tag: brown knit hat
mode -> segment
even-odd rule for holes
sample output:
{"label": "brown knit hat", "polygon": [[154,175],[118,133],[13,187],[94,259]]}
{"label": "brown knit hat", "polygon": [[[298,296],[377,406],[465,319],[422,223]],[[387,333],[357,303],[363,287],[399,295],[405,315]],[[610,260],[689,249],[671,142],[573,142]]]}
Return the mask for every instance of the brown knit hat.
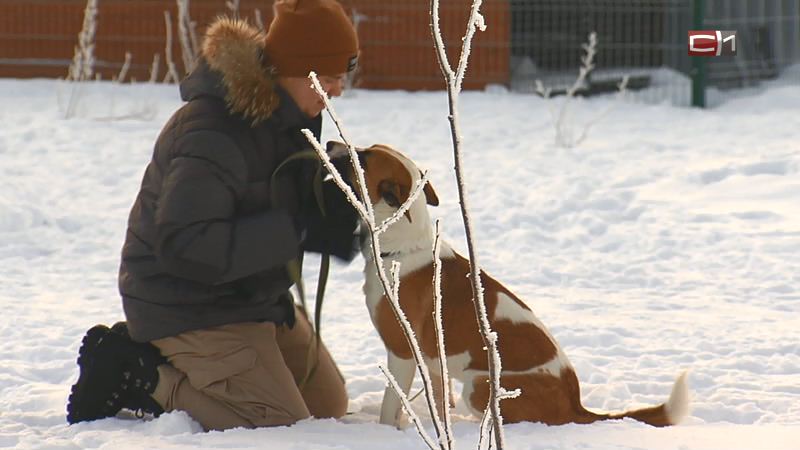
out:
{"label": "brown knit hat", "polygon": [[350,71],[355,67],[358,53],[358,40],[356,31],[341,5],[335,0],[276,0],[274,7],[274,18],[267,33],[265,41],[265,50],[271,64],[280,76],[306,76],[312,70],[321,75],[336,75]]}

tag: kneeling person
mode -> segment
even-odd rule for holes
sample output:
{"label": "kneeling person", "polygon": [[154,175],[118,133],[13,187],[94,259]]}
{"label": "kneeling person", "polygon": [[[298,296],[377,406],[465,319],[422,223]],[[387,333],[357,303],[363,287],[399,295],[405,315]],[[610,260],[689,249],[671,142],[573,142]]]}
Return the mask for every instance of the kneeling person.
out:
{"label": "kneeling person", "polygon": [[[300,130],[309,128],[320,140],[323,101],[311,87],[306,74],[315,71],[329,97],[341,96],[345,74],[354,67],[359,46],[354,27],[336,0],[277,0],[274,18],[266,35],[239,20],[220,19],[208,28],[197,68],[179,85],[186,104],[173,115],[160,134],[130,214],[118,280],[127,321],[110,328],[99,324],[88,331],[79,350],[80,379],[73,387],[67,407],[69,423],[111,417],[124,408],[156,413],[185,410],[206,429],[287,425],[308,417],[340,417],[346,413],[347,399],[343,378],[324,345],[316,346],[314,332],[305,314],[297,308],[288,289],[297,281],[304,250],[330,254],[350,261],[358,251],[356,213],[333,183],[320,181],[315,160],[293,156],[311,148]],[[314,183],[323,183],[323,209]]]}

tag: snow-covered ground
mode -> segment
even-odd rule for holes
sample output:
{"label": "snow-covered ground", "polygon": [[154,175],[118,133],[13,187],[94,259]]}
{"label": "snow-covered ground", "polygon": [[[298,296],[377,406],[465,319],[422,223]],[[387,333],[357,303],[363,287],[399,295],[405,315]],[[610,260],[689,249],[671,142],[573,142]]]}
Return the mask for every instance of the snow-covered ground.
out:
{"label": "snow-covered ground", "polygon": [[[685,425],[659,430],[631,421],[549,427],[534,423],[505,427],[510,449],[800,449],[800,225],[800,86],[778,81],[708,111],[622,102],[590,130],[587,141],[572,149],[555,148],[549,110],[561,101],[498,91],[463,93],[461,107],[469,197],[482,266],[524,298],[560,342],[578,371],[586,407],[613,410],[662,402],[677,374],[689,368],[693,410]],[[68,91],[52,80],[0,80],[0,447],[26,449],[140,448],[420,449],[424,445],[412,428],[402,431],[375,424],[385,381],[377,368],[385,352],[370,323],[360,290],[363,260],[333,267],[325,308],[323,335],[348,381],[351,414],[343,420],[309,420],[292,427],[205,433],[185,413],[171,413],[149,422],[123,417],[67,427],[65,420],[65,399],[78,374],[75,360],[82,333],[96,323],[112,323],[123,318],[116,286],[118,260],[128,213],[160,127],[180,103],[175,86],[91,84],[75,119],[64,120],[57,104],[65,102]],[[442,218],[446,235],[455,248],[465,249],[458,208],[444,93],[356,92],[334,103],[352,139],[361,146],[383,141],[405,151],[428,169],[442,202],[432,215]],[[575,101],[571,123],[580,124],[612,105],[613,97]],[[456,437],[459,449],[475,448],[478,424],[457,409]],[[307,278],[315,280],[313,257],[307,263]],[[331,123],[326,123],[325,138],[336,137]]]}

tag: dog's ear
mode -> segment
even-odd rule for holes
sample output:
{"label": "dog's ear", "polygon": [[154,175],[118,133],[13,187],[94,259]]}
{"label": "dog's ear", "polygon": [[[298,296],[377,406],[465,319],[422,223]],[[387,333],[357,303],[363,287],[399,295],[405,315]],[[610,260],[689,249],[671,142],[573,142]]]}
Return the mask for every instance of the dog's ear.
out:
{"label": "dog's ear", "polygon": [[331,140],[326,143],[326,152],[331,159],[335,159],[341,157],[345,157],[348,153],[348,148],[346,144],[339,141],[335,141]]}
{"label": "dog's ear", "polygon": [[[434,206],[439,206],[439,201],[438,196],[430,181],[428,181],[425,185],[423,189],[426,199],[427,204]],[[420,169],[420,176],[422,176],[422,172]]]}

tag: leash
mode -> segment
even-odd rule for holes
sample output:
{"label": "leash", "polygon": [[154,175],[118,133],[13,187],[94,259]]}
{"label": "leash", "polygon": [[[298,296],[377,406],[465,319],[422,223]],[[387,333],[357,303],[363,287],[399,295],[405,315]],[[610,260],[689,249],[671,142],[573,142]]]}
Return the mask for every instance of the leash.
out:
{"label": "leash", "polygon": [[[321,318],[324,295],[330,267],[330,257],[329,253],[322,253],[320,261],[319,275],[316,292],[314,318],[314,327],[311,332],[315,334],[314,345],[309,345],[306,357],[306,373],[298,383],[298,387],[302,390],[305,385],[316,372],[319,360],[319,351],[321,344]],[[312,188],[317,204],[323,217],[326,217],[322,185],[322,166],[319,162],[317,153],[311,150],[296,153],[288,157],[276,168],[271,177],[270,190],[272,205],[276,206],[278,202],[276,191],[276,175],[289,163],[300,160],[313,160],[317,162],[317,169],[313,177]],[[297,288],[304,314],[308,319],[308,312],[304,285],[302,277],[302,257],[293,259],[288,262],[286,267],[289,277]]]}

